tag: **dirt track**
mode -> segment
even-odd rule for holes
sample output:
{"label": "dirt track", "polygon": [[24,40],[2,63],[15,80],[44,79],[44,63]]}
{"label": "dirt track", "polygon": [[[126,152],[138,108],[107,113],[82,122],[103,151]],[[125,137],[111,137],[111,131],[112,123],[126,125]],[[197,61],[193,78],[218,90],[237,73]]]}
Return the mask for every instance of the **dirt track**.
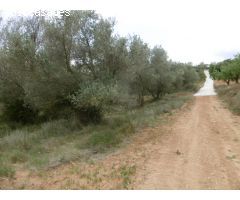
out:
{"label": "dirt track", "polygon": [[221,104],[216,96],[209,96],[207,97],[195,97],[194,103],[188,109],[181,113],[169,130],[168,134],[163,135],[160,140],[154,147],[154,150],[150,156],[146,164],[144,180],[135,185],[135,188],[142,189],[240,189],[240,128],[239,117],[234,116]]}
{"label": "dirt track", "polygon": [[[240,118],[234,115],[227,109],[223,105],[220,101],[217,96],[208,96],[204,97],[194,97],[194,100],[186,105],[181,109],[172,114],[164,116],[156,127],[147,128],[136,134],[127,145],[125,145],[116,152],[92,163],[73,162],[45,172],[40,175],[26,171],[21,171],[17,172],[15,179],[10,181],[6,180],[0,181],[0,188],[59,189],[123,189],[127,187],[129,189],[240,189]],[[121,175],[122,166],[136,166],[136,171],[135,175],[131,175],[131,181],[126,183]]]}

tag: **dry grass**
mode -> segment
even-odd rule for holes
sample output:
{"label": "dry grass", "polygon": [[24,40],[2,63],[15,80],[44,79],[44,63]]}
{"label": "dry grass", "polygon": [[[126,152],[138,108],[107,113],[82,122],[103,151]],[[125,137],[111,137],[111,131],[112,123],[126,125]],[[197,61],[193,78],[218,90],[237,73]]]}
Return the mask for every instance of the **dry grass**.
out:
{"label": "dry grass", "polygon": [[[20,129],[12,130],[6,128],[6,132],[0,138],[1,162],[4,167],[0,173],[0,176],[4,176],[13,177],[15,169],[28,169],[36,171],[43,170],[61,165],[61,164],[77,160],[86,160],[101,153],[106,153],[111,152],[138,130],[150,126],[155,126],[156,123],[161,115],[165,113],[171,113],[171,111],[180,107],[188,100],[192,98],[190,93],[179,93],[177,94],[166,95],[162,100],[147,103],[144,107],[135,109],[127,110],[119,109],[116,111],[108,113],[102,123],[98,125],[91,124],[87,126],[83,126],[73,119],[71,120],[59,120],[45,123],[35,127],[24,127]],[[124,181],[125,188],[129,184],[128,176],[135,170],[122,168],[122,174]]]}
{"label": "dry grass", "polygon": [[230,110],[235,114],[240,115],[240,84],[238,84],[231,82],[231,84],[229,86],[225,84],[226,83],[220,81],[216,81],[215,83],[215,87],[217,92],[219,96],[227,105]]}

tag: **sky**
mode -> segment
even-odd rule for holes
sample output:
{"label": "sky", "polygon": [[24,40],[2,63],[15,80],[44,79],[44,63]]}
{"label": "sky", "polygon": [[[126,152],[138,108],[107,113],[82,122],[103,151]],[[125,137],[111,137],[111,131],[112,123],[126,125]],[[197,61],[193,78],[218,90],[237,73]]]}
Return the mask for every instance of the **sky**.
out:
{"label": "sky", "polygon": [[217,62],[225,59],[232,58],[240,51],[240,28],[239,24],[240,18],[240,0],[147,0],[96,0],[69,0],[64,2],[56,1],[33,1],[26,1],[28,0],[16,1],[13,5],[12,0],[8,0],[5,6],[3,6],[5,15],[7,15],[15,10],[26,12],[30,10],[49,9],[59,10],[60,9],[92,9],[106,18],[113,17],[116,21],[115,32],[122,36],[126,36],[130,34],[137,34],[151,47],[156,45],[160,45],[167,51],[169,58],[175,61],[186,62],[192,62],[193,64]]}

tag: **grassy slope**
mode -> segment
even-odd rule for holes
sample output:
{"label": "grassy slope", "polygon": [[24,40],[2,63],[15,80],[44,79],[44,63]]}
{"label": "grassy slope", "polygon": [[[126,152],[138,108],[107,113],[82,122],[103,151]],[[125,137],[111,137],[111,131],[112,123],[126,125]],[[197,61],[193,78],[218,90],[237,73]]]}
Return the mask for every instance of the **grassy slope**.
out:
{"label": "grassy slope", "polygon": [[219,82],[215,82],[215,88],[219,96],[227,105],[230,110],[235,114],[240,115],[240,84],[231,83],[228,87],[225,83]]}
{"label": "grassy slope", "polygon": [[0,177],[10,177],[14,176],[14,170],[24,168],[35,170],[44,169],[77,159],[87,159],[92,155],[97,153],[108,152],[119,145],[139,129],[149,126],[153,126],[157,122],[159,122],[159,117],[165,113],[171,113],[172,110],[180,107],[188,100],[190,100],[192,95],[189,93],[178,93],[174,94],[166,95],[162,100],[148,103],[144,107],[131,110],[127,110],[120,108],[116,108],[107,114],[102,124],[96,125],[81,126],[75,119],[68,120],[61,120],[48,122],[38,126],[30,126],[14,130],[10,130],[5,124],[1,124],[0,151]]}

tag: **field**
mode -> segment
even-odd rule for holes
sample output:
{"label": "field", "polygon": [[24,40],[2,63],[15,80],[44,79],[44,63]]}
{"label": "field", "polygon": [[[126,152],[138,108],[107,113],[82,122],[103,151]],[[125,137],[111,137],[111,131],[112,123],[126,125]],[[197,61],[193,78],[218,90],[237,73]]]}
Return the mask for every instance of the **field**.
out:
{"label": "field", "polygon": [[87,126],[81,125],[78,121],[73,119],[69,120],[61,120],[53,121],[37,125],[28,126],[24,126],[12,129],[6,124],[1,123],[1,139],[0,137],[1,158],[0,177],[10,179],[14,178],[16,172],[23,170],[41,173],[45,171],[63,164],[75,161],[87,162],[93,159],[101,159],[119,147],[126,144],[131,141],[132,135],[147,127],[155,126],[164,115],[171,115],[174,109],[180,108],[186,102],[192,99],[191,93],[177,93],[168,95],[161,100],[147,103],[143,108],[137,108],[130,110],[119,107],[110,108],[103,122],[98,125],[90,124]]}

